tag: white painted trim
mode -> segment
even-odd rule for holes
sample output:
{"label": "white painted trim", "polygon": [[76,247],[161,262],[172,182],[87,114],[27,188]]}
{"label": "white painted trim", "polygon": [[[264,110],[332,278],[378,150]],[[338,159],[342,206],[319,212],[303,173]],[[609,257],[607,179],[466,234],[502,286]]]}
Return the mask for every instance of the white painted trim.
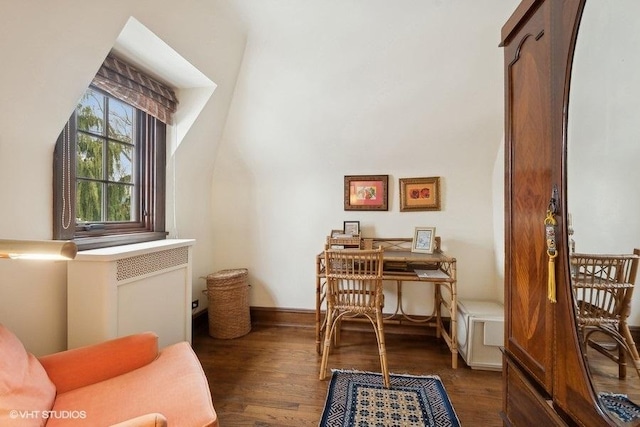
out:
{"label": "white painted trim", "polygon": [[110,247],[90,250],[78,252],[74,261],[87,261],[91,262],[100,261],[106,262],[161,251],[186,246],[191,246],[195,245],[196,239],[168,239],[162,240]]}

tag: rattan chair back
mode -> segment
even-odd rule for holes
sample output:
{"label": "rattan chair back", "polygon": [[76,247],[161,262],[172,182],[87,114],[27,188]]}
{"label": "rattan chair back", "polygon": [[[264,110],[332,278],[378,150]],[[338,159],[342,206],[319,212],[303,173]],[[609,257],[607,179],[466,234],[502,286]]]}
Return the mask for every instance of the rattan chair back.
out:
{"label": "rattan chair back", "polygon": [[[381,366],[385,386],[389,388],[389,376],[387,363],[382,312],[384,305],[384,297],[382,284],[383,264],[383,248],[373,249],[325,249],[325,275],[327,282],[327,321],[320,374],[320,379],[325,379],[332,338],[336,338],[339,330],[342,317],[365,316],[373,326],[377,340]],[[334,339],[336,345],[339,339]]]}
{"label": "rattan chair back", "polygon": [[325,253],[326,276],[328,285],[327,295],[334,308],[351,311],[355,313],[362,313],[366,311],[374,313],[378,306],[382,307],[384,303],[382,289],[382,249],[371,250],[346,249],[342,250],[329,249]]}
{"label": "rattan chair back", "polygon": [[[626,355],[630,355],[635,365],[640,363],[640,358],[627,323],[631,308],[631,301],[635,284],[640,256],[640,250],[636,249],[633,254],[610,255],[600,254],[585,254],[579,253],[571,254],[572,278],[572,286],[574,297],[576,319],[584,344],[595,349],[618,363],[620,367],[619,375],[622,379],[626,374]],[[614,347],[600,343],[595,337],[595,332],[601,332],[612,338],[615,343]]]}
{"label": "rattan chair back", "polygon": [[615,255],[583,254],[571,254],[572,265],[574,269],[574,276],[572,280],[576,306],[576,314],[580,325],[595,325],[603,323],[612,323],[617,324],[621,319],[625,320],[629,316],[631,298],[638,266],[638,255],[634,254]]}

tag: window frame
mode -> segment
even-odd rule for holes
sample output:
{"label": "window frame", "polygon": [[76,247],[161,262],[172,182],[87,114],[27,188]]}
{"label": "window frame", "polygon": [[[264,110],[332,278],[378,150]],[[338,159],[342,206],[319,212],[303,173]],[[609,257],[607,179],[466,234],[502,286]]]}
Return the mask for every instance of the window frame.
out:
{"label": "window frame", "polygon": [[[133,222],[95,222],[76,224],[76,155],[77,119],[75,110],[57,141],[54,153],[53,214],[53,238],[57,240],[73,240],[81,250],[98,248],[165,239],[167,235],[165,230],[166,150],[166,124],[147,113],[133,106],[136,112],[136,125],[139,138],[136,142],[137,164],[134,169],[139,176],[136,178],[140,184],[136,194],[132,199],[138,203],[139,219]],[[130,105],[125,99],[107,93],[91,84],[91,89]]]}

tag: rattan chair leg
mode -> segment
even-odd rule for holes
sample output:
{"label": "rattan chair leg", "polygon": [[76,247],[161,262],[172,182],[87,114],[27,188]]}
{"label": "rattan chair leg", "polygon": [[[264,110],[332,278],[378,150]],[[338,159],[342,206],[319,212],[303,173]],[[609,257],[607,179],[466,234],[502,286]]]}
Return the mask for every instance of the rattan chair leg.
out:
{"label": "rattan chair leg", "polygon": [[383,376],[384,382],[384,386],[389,389],[390,385],[389,370],[388,368],[386,352],[386,348],[384,330],[382,313],[380,309],[376,314],[376,325],[375,325],[379,351],[381,366],[381,371]]}
{"label": "rattan chair leg", "polygon": [[632,358],[637,361],[640,360],[640,356],[639,354],[628,325],[625,323],[621,325],[621,335],[624,337],[631,354]]}
{"label": "rattan chair leg", "polygon": [[[632,340],[632,346],[629,345],[627,339],[614,327],[599,326],[585,331],[583,327],[585,351],[588,348],[592,348],[613,361],[618,364],[618,379],[626,379],[628,361],[630,360],[640,377],[640,360],[634,358],[635,345]],[[603,343],[597,338],[591,338],[594,333],[602,333],[613,341],[609,343]]]}
{"label": "rattan chair leg", "polygon": [[618,345],[618,375],[619,379],[625,379],[626,377],[627,372],[626,365],[626,353],[625,349],[622,345]]}
{"label": "rattan chair leg", "polygon": [[330,351],[332,336],[332,332],[335,322],[335,314],[334,310],[330,307],[328,307],[326,317],[327,321],[325,329],[324,345],[322,353],[322,357],[320,370],[319,377],[320,380],[324,380],[326,378],[326,374],[328,362],[328,358]]}

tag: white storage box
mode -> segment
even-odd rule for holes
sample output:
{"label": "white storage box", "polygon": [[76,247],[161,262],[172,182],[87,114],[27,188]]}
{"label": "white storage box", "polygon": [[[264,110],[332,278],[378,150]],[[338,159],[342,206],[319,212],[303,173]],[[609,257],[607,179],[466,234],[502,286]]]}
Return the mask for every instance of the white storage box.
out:
{"label": "white storage box", "polygon": [[457,304],[458,309],[457,324],[457,330],[458,352],[472,369],[497,370],[502,370],[502,354],[500,348],[504,346],[504,308],[502,304],[493,301],[459,300]]}

